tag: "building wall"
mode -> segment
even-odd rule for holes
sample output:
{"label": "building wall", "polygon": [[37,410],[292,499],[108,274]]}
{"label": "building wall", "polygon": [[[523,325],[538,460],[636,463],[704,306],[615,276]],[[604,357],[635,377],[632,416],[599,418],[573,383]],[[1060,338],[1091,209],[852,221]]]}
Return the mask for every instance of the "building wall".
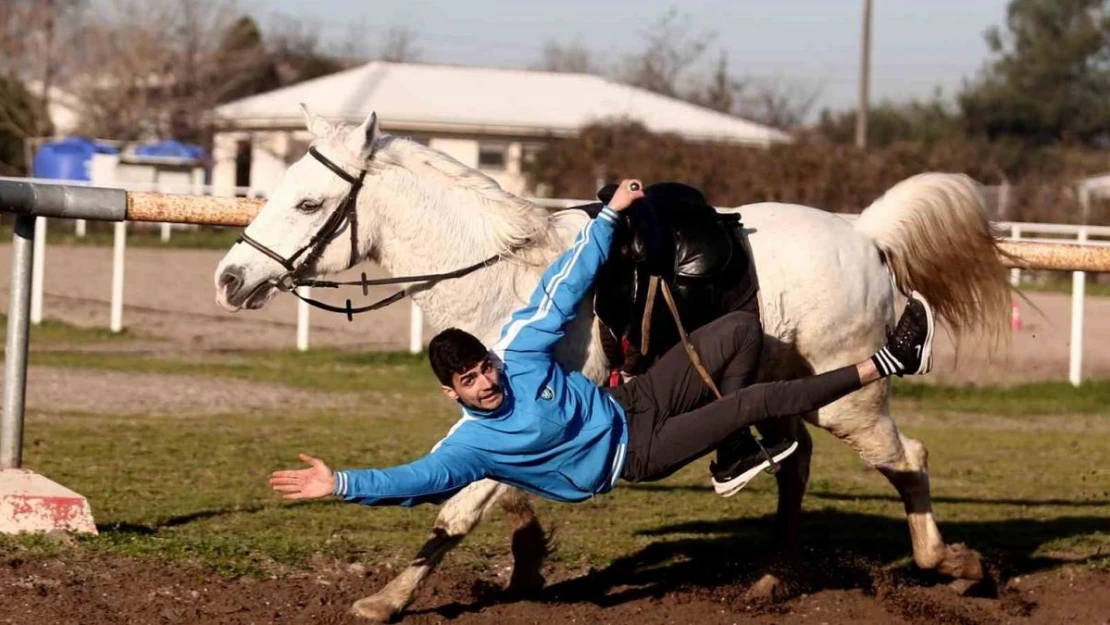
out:
{"label": "building wall", "polygon": [[[251,141],[250,188],[267,197],[282,180],[288,165],[304,155],[311,137],[303,130],[282,130],[263,132],[218,132],[214,138],[212,183],[220,195],[235,195],[236,158],[238,142],[245,139]],[[496,137],[413,136],[416,140],[490,176],[508,191],[520,195],[530,194],[522,171],[524,147],[520,141]],[[498,153],[503,154],[502,163],[494,165],[481,165],[480,158],[484,153],[487,158]],[[399,135],[406,136],[404,131],[393,131]]]}

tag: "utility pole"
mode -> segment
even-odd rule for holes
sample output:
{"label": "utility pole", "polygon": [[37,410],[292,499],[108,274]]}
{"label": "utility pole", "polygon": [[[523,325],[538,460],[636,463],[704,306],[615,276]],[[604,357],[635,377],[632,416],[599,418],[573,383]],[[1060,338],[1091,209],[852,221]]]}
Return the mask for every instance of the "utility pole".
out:
{"label": "utility pole", "polygon": [[44,60],[42,84],[42,101],[44,109],[49,117],[50,90],[53,74],[53,50],[56,21],[56,13],[55,0],[44,0],[44,11],[45,27],[44,31],[45,47],[43,56]]}
{"label": "utility pole", "polygon": [[870,65],[872,0],[863,0],[863,14],[860,71],[859,98],[856,126],[856,146],[861,149],[867,148],[869,100]]}

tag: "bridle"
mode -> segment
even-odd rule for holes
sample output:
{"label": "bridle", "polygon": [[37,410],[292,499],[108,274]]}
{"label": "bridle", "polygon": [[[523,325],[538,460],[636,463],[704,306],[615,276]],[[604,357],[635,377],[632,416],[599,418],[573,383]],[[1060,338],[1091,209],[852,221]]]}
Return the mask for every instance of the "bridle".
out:
{"label": "bridle", "polygon": [[[345,307],[339,307],[304,296],[296,289],[301,286],[331,288],[346,286],[361,286],[364,296],[368,295],[370,286],[410,283],[426,283],[461,277],[498,262],[502,255],[498,254],[476,263],[456,270],[440,273],[369,280],[363,271],[360,280],[340,282],[310,279],[306,275],[322,255],[327,245],[341,234],[345,228],[349,230],[351,246],[348,269],[360,261],[357,236],[357,198],[368,170],[363,168],[355,177],[324,156],[313,146],[307,151],[322,164],[351,185],[342,203],[306,244],[289,257],[285,257],[242,232],[235,243],[245,243],[281,265],[286,272],[262,284],[268,284],[283,292],[291,293],[308,304],[326,311],[346,314],[349,321],[357,314],[383,308],[410,295],[417,285],[412,285],[374,303],[361,307],[353,307],[351,300],[347,298]],[[296,263],[303,254],[304,259]]]}

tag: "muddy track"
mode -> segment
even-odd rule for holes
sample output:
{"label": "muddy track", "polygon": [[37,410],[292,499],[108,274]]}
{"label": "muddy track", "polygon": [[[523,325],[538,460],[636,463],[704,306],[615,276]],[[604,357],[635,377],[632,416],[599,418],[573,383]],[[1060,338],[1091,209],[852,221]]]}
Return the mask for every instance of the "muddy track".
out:
{"label": "muddy track", "polygon": [[[1100,625],[1110,622],[1110,573],[1071,569],[1048,570],[1006,580],[994,591],[995,597],[960,597],[947,587],[905,571],[871,566],[865,559],[838,554],[802,574],[793,599],[771,606],[753,604],[743,597],[747,582],[725,568],[682,580],[617,570],[573,572],[549,568],[546,572],[552,582],[537,597],[511,601],[498,590],[502,581],[495,573],[480,574],[447,566],[425,588],[402,622],[407,623],[604,623],[646,625],[847,623],[855,625],[951,623],[965,625],[1078,623]],[[360,564],[317,564],[312,571],[273,579],[226,579],[211,571],[102,556],[76,555],[62,559],[24,562],[15,552],[0,556],[0,623],[94,625],[128,623],[203,624],[345,624],[366,623],[347,614],[350,603],[379,589],[393,573],[388,570],[367,570]]]}

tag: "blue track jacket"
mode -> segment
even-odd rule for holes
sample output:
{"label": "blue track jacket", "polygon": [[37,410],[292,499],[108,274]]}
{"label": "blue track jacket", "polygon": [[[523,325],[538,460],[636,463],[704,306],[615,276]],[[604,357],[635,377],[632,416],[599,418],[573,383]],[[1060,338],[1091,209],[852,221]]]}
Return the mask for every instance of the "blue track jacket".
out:
{"label": "blue track jacket", "polygon": [[376,469],[337,471],[335,494],[348,501],[369,505],[440,503],[479,478],[491,478],[555,501],[577,502],[614,488],[624,463],[628,435],[624,412],[611,396],[577,371],[568,372],[552,358],[554,349],[608,255],[617,218],[616,212],[606,206],[578,235],[573,245],[546,271],[527,305],[513,314],[492,351],[500,366],[504,400],[498,410],[487,413],[464,407],[462,417],[428,455],[412,463],[383,470]]}

